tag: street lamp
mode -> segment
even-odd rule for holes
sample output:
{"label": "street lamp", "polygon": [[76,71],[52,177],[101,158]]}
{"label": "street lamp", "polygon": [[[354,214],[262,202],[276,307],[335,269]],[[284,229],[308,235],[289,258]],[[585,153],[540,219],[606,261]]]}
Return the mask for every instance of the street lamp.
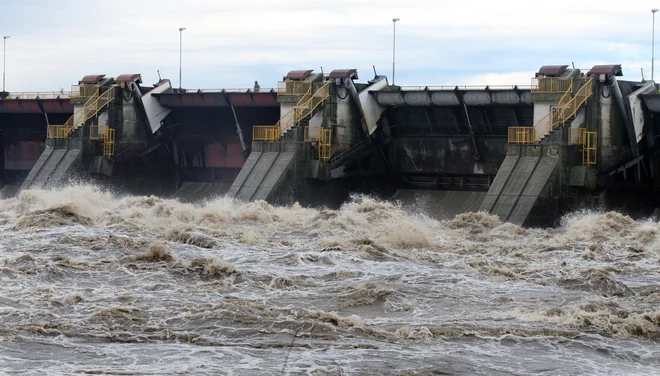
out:
{"label": "street lamp", "polygon": [[182,33],[185,29],[186,31],[186,27],[181,27],[178,29],[180,32],[180,58],[179,77],[179,89],[183,88],[182,87],[181,81],[182,81],[182,38]]}
{"label": "street lamp", "polygon": [[654,8],[650,11],[652,11],[653,18],[652,37],[652,65],[651,70],[652,74],[651,79],[654,80],[654,38],[655,34],[654,30],[655,20],[655,13],[659,11],[659,9],[658,8]]}
{"label": "street lamp", "polygon": [[3,79],[2,92],[6,92],[5,87],[5,80],[6,72],[5,74],[6,64],[6,47],[7,39],[11,38],[9,37],[11,36],[3,36]]}
{"label": "street lamp", "polygon": [[393,69],[392,80],[392,84],[394,87],[395,79],[395,51],[396,31],[396,22],[401,20],[399,19],[401,18],[396,17],[392,19],[393,23],[393,56],[392,60]]}

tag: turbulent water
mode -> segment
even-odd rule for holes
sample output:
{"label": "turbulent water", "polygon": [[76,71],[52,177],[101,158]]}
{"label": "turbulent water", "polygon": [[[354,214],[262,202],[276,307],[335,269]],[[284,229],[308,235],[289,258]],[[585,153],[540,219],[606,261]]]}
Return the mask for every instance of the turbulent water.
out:
{"label": "turbulent water", "polygon": [[0,375],[60,375],[83,374],[139,375],[537,375],[652,375],[660,372],[660,223],[634,220],[618,213],[578,213],[564,219],[560,228],[524,229],[483,213],[466,213],[446,221],[437,221],[420,214],[423,208],[407,207],[358,196],[338,210],[318,210],[299,207],[274,207],[264,202],[238,203],[222,198],[195,206],[153,197],[117,197],[93,187],[72,187],[57,191],[23,191],[19,197],[0,201]]}

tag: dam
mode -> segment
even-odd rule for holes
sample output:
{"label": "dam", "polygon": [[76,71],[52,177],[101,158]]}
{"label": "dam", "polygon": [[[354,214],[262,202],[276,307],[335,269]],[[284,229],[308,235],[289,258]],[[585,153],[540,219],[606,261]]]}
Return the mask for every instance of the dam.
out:
{"label": "dam", "polygon": [[356,69],[335,69],[328,73],[311,70],[290,70],[274,88],[216,89],[176,89],[167,78],[146,86],[140,74],[86,75],[67,92],[37,93],[8,92],[0,97],[0,180],[2,197],[10,197],[28,189],[50,189],[73,183],[90,182],[122,192],[155,195],[193,202],[225,194],[241,201],[265,200],[271,204],[336,207],[356,192],[407,202],[417,202],[447,218],[463,212],[487,211],[505,221],[520,225],[549,224],[566,213],[580,209],[612,207],[639,216],[650,216],[658,205],[658,148],[655,143],[660,105],[657,85],[652,81],[624,81],[622,65],[612,63],[582,70],[563,65],[541,66],[528,86],[394,86],[381,74],[361,82]]}

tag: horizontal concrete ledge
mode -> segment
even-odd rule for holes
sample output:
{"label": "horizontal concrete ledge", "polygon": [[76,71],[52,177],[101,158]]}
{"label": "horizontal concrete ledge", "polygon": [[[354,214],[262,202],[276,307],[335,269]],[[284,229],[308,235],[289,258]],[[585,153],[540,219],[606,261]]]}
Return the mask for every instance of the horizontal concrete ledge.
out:
{"label": "horizontal concrete ledge", "polygon": [[466,105],[473,106],[500,105],[532,105],[531,92],[528,90],[473,90],[442,90],[438,91],[428,90],[420,91],[374,91],[370,93],[375,96],[379,104],[385,106],[457,106],[465,102]]}

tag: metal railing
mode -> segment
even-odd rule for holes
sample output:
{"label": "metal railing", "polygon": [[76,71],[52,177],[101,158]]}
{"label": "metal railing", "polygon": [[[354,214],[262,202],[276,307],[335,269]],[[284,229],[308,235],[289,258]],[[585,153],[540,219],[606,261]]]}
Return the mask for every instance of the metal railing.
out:
{"label": "metal railing", "polygon": [[262,88],[235,88],[213,89],[186,89],[184,93],[249,93],[247,92],[255,93],[260,92],[264,93],[277,92],[277,88],[266,88],[260,87]]}
{"label": "metal railing", "polygon": [[47,137],[55,139],[65,139],[69,138],[70,134],[77,129],[76,124],[78,124],[80,118],[83,117],[86,112],[85,109],[90,105],[95,102],[98,98],[98,88],[96,88],[96,92],[88,99],[82,109],[77,111],[62,125],[49,125],[47,128]]}
{"label": "metal railing", "polygon": [[585,166],[591,166],[596,164],[597,158],[597,132],[593,131],[588,131],[584,128],[570,128],[568,136],[568,145],[580,145],[582,148],[582,164]]}
{"label": "metal railing", "polygon": [[331,158],[331,149],[332,129],[321,129],[321,140],[319,146],[319,160],[326,162]]}
{"label": "metal railing", "polygon": [[528,144],[534,142],[535,139],[534,134],[535,130],[534,127],[508,127],[508,142],[516,144]]}
{"label": "metal railing", "polygon": [[103,135],[103,153],[106,158],[109,158],[113,156],[115,151],[115,129],[107,128]]}
{"label": "metal railing", "polygon": [[573,81],[573,80],[568,81],[570,82],[567,89],[558,102],[557,107],[557,109],[565,107],[566,105],[570,103],[572,99]]}
{"label": "metal railing", "polygon": [[298,124],[303,119],[308,116],[312,114],[317,107],[323,103],[329,96],[329,86],[331,82],[328,81],[321,86],[309,99],[301,104],[298,104],[294,109],[295,123]]}
{"label": "metal railing", "polygon": [[530,85],[445,85],[425,86],[422,85],[418,86],[400,86],[396,87],[396,90],[405,91],[443,91],[466,90],[486,90],[487,87],[490,90],[513,90],[517,89],[522,90],[529,90],[533,87]]}
{"label": "metal railing", "polygon": [[253,128],[253,141],[271,141],[278,140],[281,132],[278,132],[279,126],[272,126],[255,125]]}
{"label": "metal railing", "polygon": [[536,123],[533,128],[535,129],[534,134],[535,136],[533,142],[539,142],[552,128],[553,121],[556,115],[556,109],[553,109],[550,111],[538,121]]}
{"label": "metal railing", "polygon": [[60,91],[58,92],[23,92],[11,93],[5,98],[8,100],[14,100],[37,99],[67,99],[71,98],[71,92],[67,91]]}
{"label": "metal railing", "polygon": [[101,140],[103,139],[103,135],[108,127],[107,125],[96,125],[92,124],[91,126],[90,124],[90,130],[89,139],[92,140]]}
{"label": "metal railing", "polygon": [[277,91],[278,95],[303,95],[309,91],[313,85],[313,82],[309,81],[299,81],[288,80],[284,81],[279,81]]}
{"label": "metal railing", "polygon": [[585,131],[584,134],[583,147],[582,151],[583,163],[584,166],[591,166],[596,164],[597,156],[597,132]]}
{"label": "metal railing", "polygon": [[317,142],[321,141],[321,133],[322,127],[320,126],[306,126],[304,130],[304,141],[307,142]]}
{"label": "metal railing", "polygon": [[65,129],[67,129],[67,125],[48,125],[47,130],[47,138],[50,139],[64,139],[68,137],[69,136],[65,136]]}
{"label": "metal railing", "polygon": [[591,78],[585,82],[585,83],[565,106],[558,108],[559,113],[559,117],[558,122],[563,123],[577,114],[577,112],[581,107],[593,94],[593,78]]}
{"label": "metal railing", "polygon": [[569,129],[568,138],[568,144],[571,145],[582,145],[584,144],[586,128],[571,128]]}
{"label": "metal railing", "polygon": [[330,159],[332,154],[331,150],[332,142],[332,129],[326,129],[321,126],[306,126],[304,132],[304,142],[314,142],[316,148],[318,152],[318,159],[324,162],[326,162]]}
{"label": "metal railing", "polygon": [[[572,95],[573,87],[573,80],[565,80],[566,84],[560,84],[567,89],[558,102],[558,106],[550,111],[543,117],[537,121],[533,128],[534,139],[528,142],[527,135],[515,133],[522,131],[514,129],[521,127],[511,127],[515,130],[509,130],[509,143],[527,143],[540,142],[547,134],[575,116],[579,110],[593,94],[593,79],[589,78],[580,88],[575,95]],[[559,84],[548,84],[548,86],[553,85],[561,86]],[[569,134],[569,143],[571,136]]]}
{"label": "metal railing", "polygon": [[94,117],[112,101],[114,100],[113,86],[100,95],[99,94],[99,87],[95,87],[96,90],[85,103],[83,108],[74,113],[63,125],[49,125],[47,131],[47,137],[55,139],[66,139],[77,129],[79,125],[83,125],[90,119]]}
{"label": "metal railing", "polygon": [[94,96],[99,90],[99,85],[93,84],[81,84],[77,85],[72,85],[71,90],[72,95],[71,98],[89,98]]}
{"label": "metal railing", "polygon": [[329,86],[332,81],[327,81],[317,90],[312,94],[313,85],[310,85],[302,97],[293,108],[280,118],[276,125],[272,126],[257,125],[253,126],[253,140],[258,141],[276,141],[280,139],[282,134],[294,126],[298,125],[304,118],[312,114],[314,110],[326,100],[329,96]]}
{"label": "metal railing", "polygon": [[534,93],[558,93],[567,92],[572,85],[573,78],[567,77],[543,77],[541,78],[532,78],[531,91]]}
{"label": "metal railing", "polygon": [[112,157],[114,155],[115,147],[115,130],[106,125],[90,125],[90,134],[89,138],[92,140],[103,140],[103,145],[102,147],[103,151],[103,155],[108,158]]}
{"label": "metal railing", "polygon": [[98,115],[101,110],[114,99],[114,88],[112,87],[100,95],[98,95],[94,101],[90,103],[89,99],[83,108],[83,117],[80,123],[84,124],[88,120]]}

